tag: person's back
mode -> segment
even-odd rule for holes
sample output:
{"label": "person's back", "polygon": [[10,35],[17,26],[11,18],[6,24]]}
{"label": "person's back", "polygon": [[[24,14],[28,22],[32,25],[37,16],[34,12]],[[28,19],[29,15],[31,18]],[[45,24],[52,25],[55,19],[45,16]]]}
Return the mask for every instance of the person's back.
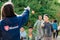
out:
{"label": "person's back", "polygon": [[17,18],[19,17],[10,17],[12,18],[7,18],[1,21],[1,27],[3,40],[20,40],[20,32],[19,28],[24,24],[24,20],[23,22],[21,17]]}
{"label": "person's back", "polygon": [[[16,20],[18,20],[17,17],[12,17],[14,18],[7,18],[1,21],[1,24],[2,28],[1,26],[2,32],[2,34],[3,40],[15,40],[20,38],[19,35],[19,29],[18,24],[19,26],[18,22],[20,22]],[[6,32],[7,27],[8,29]],[[16,37],[17,35],[17,39]]]}
{"label": "person's back", "polygon": [[57,24],[58,23],[53,23],[52,26],[53,26],[53,30],[57,30],[58,29]]}
{"label": "person's back", "polygon": [[2,32],[2,40],[20,40],[20,27],[21,27],[28,21],[29,13],[29,8],[27,7],[24,11],[22,15],[20,16],[15,15],[13,9],[13,4],[10,2],[5,3],[2,7],[2,10],[1,11],[3,19],[1,20],[0,25],[0,29]]}
{"label": "person's back", "polygon": [[57,20],[54,20],[52,24],[53,28],[53,37],[54,39],[57,38],[58,34],[58,27]]}

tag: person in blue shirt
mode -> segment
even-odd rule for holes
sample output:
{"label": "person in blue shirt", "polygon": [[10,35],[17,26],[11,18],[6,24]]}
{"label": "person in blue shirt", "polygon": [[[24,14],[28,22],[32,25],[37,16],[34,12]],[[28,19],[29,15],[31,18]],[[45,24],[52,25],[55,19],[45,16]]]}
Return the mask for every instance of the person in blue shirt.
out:
{"label": "person in blue shirt", "polygon": [[54,20],[52,24],[53,28],[53,38],[57,38],[58,34],[58,27],[57,20]]}
{"label": "person in blue shirt", "polygon": [[25,27],[21,27],[20,30],[20,39],[22,40],[23,37],[23,40],[26,40],[27,36],[26,38],[27,34],[24,28]]}
{"label": "person in blue shirt", "polygon": [[2,19],[0,23],[0,29],[2,32],[2,40],[20,40],[20,28],[28,21],[29,15],[30,7],[25,8],[24,12],[19,16],[16,15],[14,11],[14,7],[12,2],[7,2],[4,4],[3,5],[1,9],[1,13]]}

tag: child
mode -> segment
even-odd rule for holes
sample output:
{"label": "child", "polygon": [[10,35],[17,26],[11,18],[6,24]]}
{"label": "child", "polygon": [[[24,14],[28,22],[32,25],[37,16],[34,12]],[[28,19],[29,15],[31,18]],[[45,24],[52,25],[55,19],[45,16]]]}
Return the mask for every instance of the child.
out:
{"label": "child", "polygon": [[37,32],[36,36],[36,40],[41,40],[43,35],[43,27],[42,26],[44,25],[42,25],[44,21],[42,20],[42,16],[40,15],[39,14],[38,19],[34,25],[34,29],[36,29],[36,34]]}
{"label": "child", "polygon": [[57,20],[54,20],[52,24],[53,28],[53,38],[57,38],[58,34],[58,27]]}
{"label": "child", "polygon": [[3,19],[1,21],[0,26],[0,30],[2,30],[2,40],[20,40],[20,29],[28,20],[29,16],[29,12],[30,8],[29,7],[25,8],[25,9],[22,15],[18,16],[15,14],[14,9],[13,3],[9,2],[7,2],[4,4],[3,5],[1,9],[1,15]]}
{"label": "child", "polygon": [[31,27],[29,27],[27,38],[27,40],[35,40],[35,36],[33,32],[33,28]]}
{"label": "child", "polygon": [[20,39],[26,40],[26,36],[27,36],[26,32],[22,26],[20,29]]}
{"label": "child", "polygon": [[52,29],[53,31],[52,25],[49,21],[49,17],[46,13],[44,16],[44,35],[45,39],[43,40],[52,40]]}

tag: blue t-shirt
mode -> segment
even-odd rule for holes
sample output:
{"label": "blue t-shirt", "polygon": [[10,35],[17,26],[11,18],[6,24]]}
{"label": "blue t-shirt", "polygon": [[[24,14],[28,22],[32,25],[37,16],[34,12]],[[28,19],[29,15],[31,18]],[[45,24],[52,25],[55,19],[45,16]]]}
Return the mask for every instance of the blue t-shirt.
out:
{"label": "blue t-shirt", "polygon": [[57,23],[53,23],[52,26],[53,26],[53,30],[57,30],[58,28]]}
{"label": "blue t-shirt", "polygon": [[[20,27],[21,27],[28,21],[29,15],[29,10],[26,9],[22,14],[23,15],[11,17],[8,18],[8,17],[4,19],[0,22],[0,30],[2,30],[2,40],[20,40]],[[8,27],[9,30],[8,31],[4,30],[7,28],[5,28],[8,24],[9,29]]]}

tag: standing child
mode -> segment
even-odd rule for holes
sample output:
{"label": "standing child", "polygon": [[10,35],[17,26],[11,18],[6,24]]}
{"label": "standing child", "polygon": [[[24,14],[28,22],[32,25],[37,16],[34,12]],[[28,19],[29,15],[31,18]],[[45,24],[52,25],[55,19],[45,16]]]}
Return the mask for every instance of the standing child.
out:
{"label": "standing child", "polygon": [[36,40],[41,40],[43,35],[43,27],[42,26],[44,25],[42,25],[44,21],[42,20],[42,16],[40,15],[39,14],[38,19],[35,23],[34,25],[34,29],[35,29],[37,34],[36,35]]}
{"label": "standing child", "polygon": [[45,14],[44,17],[44,37],[45,39],[43,40],[52,40],[52,29],[53,31],[52,25],[49,21],[49,18],[47,14]]}
{"label": "standing child", "polygon": [[58,27],[57,20],[54,20],[52,24],[53,28],[53,37],[54,39],[57,38],[58,34]]}

